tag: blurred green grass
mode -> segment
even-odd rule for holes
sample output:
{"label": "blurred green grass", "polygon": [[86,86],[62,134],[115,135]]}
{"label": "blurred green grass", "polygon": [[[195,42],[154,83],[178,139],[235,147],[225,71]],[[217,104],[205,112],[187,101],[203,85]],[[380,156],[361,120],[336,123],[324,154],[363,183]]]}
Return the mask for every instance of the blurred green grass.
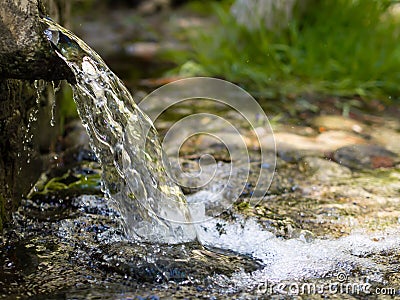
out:
{"label": "blurred green grass", "polygon": [[398,85],[400,81],[400,30],[398,17],[390,12],[395,2],[384,0],[327,0],[317,1],[308,7],[304,15],[296,14],[286,29],[268,30],[264,25],[252,31],[237,23],[229,11],[231,1],[203,4],[209,7],[202,11],[212,11],[218,18],[218,25],[187,31],[185,35],[191,46],[191,51],[174,51],[167,56],[180,66],[171,73],[186,76],[208,76],[219,77],[237,83],[258,98],[277,98],[290,94],[319,93],[342,96],[360,96],[364,99],[376,98],[391,101],[398,99],[400,95]]}

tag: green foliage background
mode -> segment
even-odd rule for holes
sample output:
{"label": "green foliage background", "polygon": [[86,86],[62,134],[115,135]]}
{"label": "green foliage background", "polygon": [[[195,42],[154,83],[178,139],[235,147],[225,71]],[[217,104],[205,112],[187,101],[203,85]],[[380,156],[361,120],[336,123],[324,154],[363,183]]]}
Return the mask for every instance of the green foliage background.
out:
{"label": "green foliage background", "polygon": [[196,75],[221,77],[241,85],[252,94],[261,98],[268,98],[291,93],[298,94],[308,92],[345,96],[359,95],[364,98],[397,99],[400,95],[398,85],[400,81],[400,57],[399,18],[392,12],[394,2],[385,0],[327,0],[313,2],[302,15],[297,14],[285,30],[268,30],[264,25],[252,31],[237,23],[229,10],[232,1],[225,1],[211,4],[211,9],[218,17],[218,25],[202,30],[188,32],[187,36],[191,45],[191,51],[174,52],[171,56],[180,67],[174,72],[190,76]]}

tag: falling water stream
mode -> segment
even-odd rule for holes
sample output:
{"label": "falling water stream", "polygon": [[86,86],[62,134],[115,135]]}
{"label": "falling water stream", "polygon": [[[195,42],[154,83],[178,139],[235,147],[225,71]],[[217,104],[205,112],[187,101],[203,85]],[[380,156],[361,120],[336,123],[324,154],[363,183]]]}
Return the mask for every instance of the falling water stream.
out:
{"label": "falling water stream", "polygon": [[42,19],[49,27],[45,32],[48,38],[54,46],[58,55],[62,58],[74,73],[77,82],[73,86],[75,99],[80,117],[91,139],[92,148],[101,162],[103,185],[105,192],[118,208],[124,218],[126,231],[133,238],[141,238],[147,241],[162,243],[176,243],[195,240],[196,235],[186,203],[186,199],[177,185],[168,177],[162,159],[162,149],[155,129],[151,121],[139,108],[135,103],[130,93],[118,77],[112,72],[95,52],[74,34],[48,19]]}

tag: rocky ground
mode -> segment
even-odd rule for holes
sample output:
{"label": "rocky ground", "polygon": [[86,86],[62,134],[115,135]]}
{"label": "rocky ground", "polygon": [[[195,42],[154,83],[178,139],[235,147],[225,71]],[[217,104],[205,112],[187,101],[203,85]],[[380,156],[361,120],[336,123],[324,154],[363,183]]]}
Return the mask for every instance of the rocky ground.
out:
{"label": "rocky ground", "polygon": [[[251,158],[257,161],[257,151],[260,146],[265,151],[273,152],[276,144],[277,162],[274,177],[265,199],[256,207],[241,205],[235,206],[243,213],[263,219],[273,218],[267,222],[277,225],[283,223],[290,227],[285,229],[273,228],[285,236],[290,236],[290,231],[307,230],[310,234],[320,237],[337,237],[345,235],[354,230],[363,229],[370,231],[378,231],[390,227],[397,228],[399,224],[400,152],[400,124],[396,118],[388,116],[383,117],[366,115],[364,121],[338,115],[317,115],[301,126],[278,122],[272,124],[273,134],[261,127],[249,130],[244,134]],[[205,153],[212,153],[219,164],[230,164],[230,158],[222,143],[205,135],[198,135],[184,143],[180,153],[188,170],[196,171],[196,161]],[[254,186],[258,175],[257,166],[252,164],[249,182]],[[217,130],[212,133],[223,138],[225,133]],[[173,123],[165,122],[161,125],[168,127]],[[246,190],[241,201],[246,201]]]}
{"label": "rocky ground", "polygon": [[[1,256],[0,285],[3,297],[11,299],[17,295],[44,297],[51,300],[66,297],[80,299],[105,295],[110,298],[123,299],[140,295],[147,299],[162,297],[190,297],[255,298],[260,296],[259,280],[274,280],[270,273],[275,267],[280,270],[277,274],[289,274],[278,281],[282,283],[300,282],[313,283],[329,282],[336,276],[333,270],[345,270],[348,282],[368,281],[375,287],[399,287],[399,213],[400,206],[399,121],[392,116],[365,115],[368,121],[335,115],[317,115],[301,125],[289,125],[283,122],[272,122],[273,137],[261,126],[253,129],[247,127],[243,132],[250,155],[250,176],[246,186],[232,206],[213,202],[212,193],[226,181],[226,167],[232,163],[230,156],[220,141],[203,135],[195,136],[183,144],[180,152],[182,169],[193,175],[198,174],[200,157],[205,153],[212,153],[219,167],[212,183],[202,188],[184,190],[189,200],[197,195],[205,200],[206,212],[211,215],[216,208],[222,208],[215,220],[207,225],[200,224],[199,232],[214,232],[216,239],[203,239],[207,249],[197,243],[164,247],[129,242],[124,238],[118,213],[105,201],[100,190],[100,168],[90,150],[86,133],[78,121],[71,124],[63,139],[66,150],[55,156],[49,170],[45,173],[19,211],[15,215],[14,222],[1,241],[4,251]],[[265,197],[256,198],[257,204],[250,201],[261,166],[259,152],[260,144],[270,154],[274,154],[273,136],[276,143],[276,167],[266,166],[275,175]],[[321,274],[318,270],[323,263],[311,253],[326,242],[326,251],[340,252],[332,270]],[[317,263],[312,274],[290,275],[290,270],[305,268],[302,253],[298,258],[289,248],[301,246],[298,251],[305,251],[309,265]],[[241,183],[235,176],[249,163],[244,159],[232,173],[235,179],[231,183],[232,190]],[[169,118],[161,118],[157,123],[160,131],[165,133],[174,121]],[[232,230],[235,226],[237,242],[242,241],[251,247],[237,248],[231,241]],[[282,265],[281,258],[270,253],[275,251],[276,243],[283,244],[281,251],[287,261]],[[225,117],[235,124],[235,117],[226,110]],[[190,104],[181,113],[190,114],[194,106]],[[205,176],[209,170],[206,163],[202,168]],[[272,243],[266,249],[259,246],[266,242]],[[180,165],[172,157],[173,167]],[[260,142],[256,141],[255,131],[259,134]],[[236,120],[239,127],[243,126],[242,120]],[[346,295],[351,299],[360,295]],[[336,293],[332,298],[344,296]],[[198,179],[192,176],[191,184]],[[221,129],[220,136],[227,134]],[[256,237],[247,236],[256,232]],[[218,127],[213,133],[218,135]]]}

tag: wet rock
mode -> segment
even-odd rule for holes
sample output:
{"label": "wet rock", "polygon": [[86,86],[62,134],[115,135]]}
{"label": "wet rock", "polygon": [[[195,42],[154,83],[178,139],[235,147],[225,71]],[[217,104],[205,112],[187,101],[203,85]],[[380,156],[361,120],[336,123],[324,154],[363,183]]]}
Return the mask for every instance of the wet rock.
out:
{"label": "wet rock", "polygon": [[[210,274],[220,274],[229,275],[242,269],[248,272],[254,271],[261,267],[259,261],[243,256],[239,256],[231,251],[225,251],[221,249],[212,249],[208,250],[198,243],[183,244],[177,245],[165,245],[161,253],[159,246],[155,245],[132,243],[116,243],[103,247],[101,255],[97,254],[99,262],[99,268],[109,271],[115,272],[139,282],[167,282],[171,281],[178,282],[195,279],[200,280]],[[152,255],[148,253],[158,253],[159,255]]]}
{"label": "wet rock", "polygon": [[360,170],[365,169],[388,168],[392,167],[399,161],[399,157],[394,153],[380,146],[374,145],[355,145],[343,147],[334,152],[333,156],[334,160],[340,164],[348,167],[352,169]]}
{"label": "wet rock", "polygon": [[[277,161],[277,165],[275,170],[273,179],[267,193],[270,195],[276,195],[289,194],[295,192],[298,188],[298,182],[304,179],[304,174],[299,173],[297,164],[288,163],[278,157]],[[249,182],[257,181],[257,177],[250,177]],[[254,172],[257,176],[258,172]]]}
{"label": "wet rock", "polygon": [[273,149],[275,141],[277,151],[280,157],[287,161],[296,161],[305,156],[320,156],[325,153],[333,151],[341,147],[348,146],[346,145],[363,144],[367,142],[364,139],[352,133],[343,131],[328,131],[322,133],[315,137],[303,136],[296,134],[284,132],[275,133],[274,135],[270,134],[261,137],[261,145],[266,149]]}
{"label": "wet rock", "polygon": [[331,151],[348,145],[360,144],[364,144],[367,142],[363,138],[355,134],[349,132],[343,131],[330,130],[319,134],[316,138],[316,142],[323,145],[327,151]]}
{"label": "wet rock", "polygon": [[[282,124],[278,123],[277,124],[273,124],[271,125],[274,132],[286,132],[298,134],[302,136],[314,136],[319,132],[313,128],[309,126],[295,126],[286,124]],[[255,128],[256,131],[259,128]]]}
{"label": "wet rock", "polygon": [[[205,134],[200,134],[195,136],[191,137],[187,140],[185,142],[179,150],[181,153],[186,154],[196,152],[199,154],[210,153],[206,151],[211,149],[208,148],[213,148],[222,150],[222,149],[226,148],[224,141],[226,141],[226,137],[221,138],[219,133],[217,138],[211,135]],[[228,136],[230,145],[236,146],[235,136],[232,137]],[[238,142],[242,142],[242,146],[244,141],[240,140]],[[173,143],[177,143],[174,140]]]}
{"label": "wet rock", "polygon": [[355,120],[338,115],[327,115],[325,116],[319,116],[313,119],[312,125],[316,127],[321,131],[332,130],[337,130],[352,131],[360,133],[365,131],[366,125],[359,122]]}
{"label": "wet rock", "polygon": [[303,159],[301,166],[303,170],[311,173],[313,178],[320,181],[328,181],[332,179],[339,178],[347,178],[351,177],[351,173],[350,169],[346,167],[331,161],[317,157],[307,157]]}
{"label": "wet rock", "polygon": [[62,162],[64,166],[66,168],[74,166],[85,161],[92,162],[98,162],[98,160],[94,152],[89,148],[79,145],[78,146],[72,147],[63,152],[61,156]]}
{"label": "wet rock", "polygon": [[309,243],[313,241],[314,239],[314,234],[311,232],[307,230],[293,230],[293,231],[291,234],[291,238],[296,238],[304,242]]}
{"label": "wet rock", "polygon": [[286,162],[293,163],[301,161],[304,157],[310,156],[319,157],[323,157],[323,153],[322,151],[312,150],[299,150],[281,149],[277,149],[277,153],[280,158]]}
{"label": "wet rock", "polygon": [[313,137],[309,137],[303,136],[296,134],[290,133],[280,132],[273,135],[267,135],[261,138],[261,142],[262,146],[268,149],[274,146],[272,139],[275,139],[276,146],[278,150],[308,150],[325,151],[326,149],[323,145],[316,143],[315,138]]}
{"label": "wet rock", "polygon": [[67,149],[68,148],[78,146],[83,146],[88,149],[90,149],[89,143],[90,141],[89,137],[81,121],[77,119],[70,122],[65,126],[65,132],[64,136],[62,140],[62,145],[63,149]]}
{"label": "wet rock", "polygon": [[399,131],[388,128],[383,127],[379,127],[374,130],[371,134],[372,139],[378,143],[382,145],[389,150],[394,152],[398,154],[400,154],[400,133]]}

